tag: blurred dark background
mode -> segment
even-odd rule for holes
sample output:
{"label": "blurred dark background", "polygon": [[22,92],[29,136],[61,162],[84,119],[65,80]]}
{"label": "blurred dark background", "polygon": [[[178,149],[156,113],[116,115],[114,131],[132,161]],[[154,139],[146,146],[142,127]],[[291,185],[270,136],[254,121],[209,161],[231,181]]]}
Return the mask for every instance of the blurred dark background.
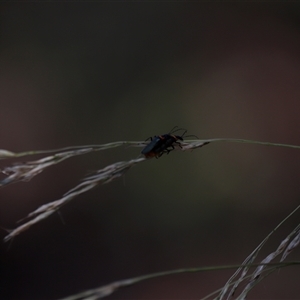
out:
{"label": "blurred dark background", "polygon": [[[166,3],[144,2],[32,3],[0,3],[0,87],[1,93],[0,126],[1,148],[17,152],[29,150],[50,149],[76,145],[99,144],[122,140],[144,140],[150,136],[167,133],[175,124],[202,138],[240,138],[300,145],[300,87],[300,3]],[[261,241],[299,202],[300,152],[293,149],[221,142],[214,143],[192,152],[178,152],[142,163],[132,169],[122,178],[84,194],[61,209],[64,224],[57,213],[17,237],[10,246],[4,243],[0,247],[0,298],[9,300],[30,299],[55,299],[122,279],[177,268],[241,263]],[[58,199],[88,173],[115,162],[137,157],[141,149],[124,147],[72,158],[45,171],[31,181],[14,184],[0,190],[0,227],[15,228],[17,221],[42,204]],[[223,286],[233,270],[171,276],[150,280],[119,291],[106,299],[198,299]],[[276,272],[257,286],[249,295],[249,299],[294,299],[300,296],[299,269],[294,267]],[[299,214],[289,220],[271,239],[259,256],[260,260],[272,252],[299,222]],[[297,260],[299,253],[297,249],[287,258]],[[0,167],[8,166],[13,161],[3,160]],[[0,239],[7,235],[3,230]]]}

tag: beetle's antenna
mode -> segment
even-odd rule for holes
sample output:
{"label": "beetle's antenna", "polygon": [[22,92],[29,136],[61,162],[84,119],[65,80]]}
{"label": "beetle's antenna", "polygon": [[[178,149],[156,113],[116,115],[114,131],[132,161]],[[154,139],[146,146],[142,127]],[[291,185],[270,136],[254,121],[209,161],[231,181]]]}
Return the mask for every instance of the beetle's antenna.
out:
{"label": "beetle's antenna", "polygon": [[179,128],[175,130],[173,130],[179,126],[175,126],[169,133],[169,134],[174,133],[178,131],[185,130],[186,133],[187,130],[183,128]]}
{"label": "beetle's antenna", "polygon": [[181,136],[181,138],[183,138],[187,131],[186,129]]}
{"label": "beetle's antenna", "polygon": [[173,132],[175,128],[178,128],[178,126],[176,126],[172,128],[169,132],[169,134]]}
{"label": "beetle's antenna", "polygon": [[185,137],[185,138],[190,137],[197,137],[195,138],[199,139],[199,137],[195,135],[188,135],[186,136]]}

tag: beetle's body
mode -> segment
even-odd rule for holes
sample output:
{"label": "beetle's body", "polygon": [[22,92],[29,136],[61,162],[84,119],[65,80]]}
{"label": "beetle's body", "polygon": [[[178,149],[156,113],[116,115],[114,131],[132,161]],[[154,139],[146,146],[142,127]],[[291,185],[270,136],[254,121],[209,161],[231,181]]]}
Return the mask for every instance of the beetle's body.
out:
{"label": "beetle's body", "polygon": [[[140,152],[147,158],[155,157],[157,158],[161,156],[165,153],[170,154],[168,153],[175,149],[174,144],[175,143],[179,145],[180,148],[180,142],[177,141],[179,140],[183,141],[183,137],[186,132],[186,129],[182,135],[183,136],[175,135],[170,134],[174,132],[174,128],[172,129],[170,133],[157,136],[151,137],[151,142]],[[185,130],[183,129],[178,129],[175,131],[180,130]]]}
{"label": "beetle's body", "polygon": [[156,156],[159,154],[158,149],[160,149],[163,144],[164,140],[163,136],[154,136],[152,139],[152,137],[148,139],[151,139],[151,141],[141,152],[144,156],[148,158]]}

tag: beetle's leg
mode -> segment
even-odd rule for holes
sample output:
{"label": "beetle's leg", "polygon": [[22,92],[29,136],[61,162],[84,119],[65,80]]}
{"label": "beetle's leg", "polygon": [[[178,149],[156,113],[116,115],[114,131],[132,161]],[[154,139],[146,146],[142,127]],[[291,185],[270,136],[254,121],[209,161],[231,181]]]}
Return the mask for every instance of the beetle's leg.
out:
{"label": "beetle's leg", "polygon": [[169,146],[172,148],[170,149],[166,148],[168,149],[165,149],[165,150],[167,154],[168,154],[175,149],[173,145]]}
{"label": "beetle's leg", "polygon": [[159,153],[156,157],[157,159],[162,156],[165,152],[163,151]]}
{"label": "beetle's leg", "polygon": [[169,153],[170,152],[176,149],[175,148],[173,145],[172,145],[171,144],[172,149],[168,149]]}
{"label": "beetle's leg", "polygon": [[167,153],[167,154],[171,151],[167,149],[164,150],[162,150],[158,155],[158,157],[160,157],[164,154]]}

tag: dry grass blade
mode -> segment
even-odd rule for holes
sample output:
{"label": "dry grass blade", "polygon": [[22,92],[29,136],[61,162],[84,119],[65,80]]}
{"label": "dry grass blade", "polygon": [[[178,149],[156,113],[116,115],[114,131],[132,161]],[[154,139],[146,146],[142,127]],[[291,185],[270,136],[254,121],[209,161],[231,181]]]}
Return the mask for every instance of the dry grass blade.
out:
{"label": "dry grass blade", "polygon": [[250,289],[251,289],[262,280],[268,276],[276,270],[278,268],[273,268],[275,267],[268,269],[264,269],[263,272],[264,272],[257,280],[253,281],[251,285],[247,284],[249,285],[249,289],[248,291],[244,291],[235,299],[238,300],[242,300],[246,299],[246,297]]}
{"label": "dry grass blade", "polygon": [[7,167],[1,170],[7,177],[0,181],[0,187],[3,186],[20,181],[28,181],[40,173],[45,169],[53,165],[61,162],[68,158],[79,155],[86,154],[91,152],[109,149],[125,145],[135,146],[142,147],[143,143],[139,142],[121,141],[117,142],[99,145],[75,146],[52,150],[45,150],[29,151],[17,153],[5,150],[0,150],[0,159],[10,158],[14,157],[18,157],[56,152],[54,155],[48,156],[41,159],[35,161],[31,161],[23,163],[17,163],[13,166]]}
{"label": "dry grass blade", "polygon": [[[60,152],[81,150],[83,149],[90,148],[94,151],[98,151],[118,147],[125,145],[136,147],[144,147],[150,142],[142,141],[119,141],[117,142],[108,143],[106,144],[96,145],[74,146],[57,149],[43,150],[34,150],[16,153],[5,149],[0,149],[0,159],[14,158],[32,155]],[[286,147],[291,148],[300,149],[300,146],[296,145],[266,142],[242,139],[224,138],[214,138],[216,139],[196,140],[186,140],[181,143],[183,145],[182,150],[193,149],[201,147],[209,143],[216,142],[231,142],[253,144],[281,147]]]}
{"label": "dry grass blade", "polygon": [[62,300],[95,300],[103,298],[108,296],[117,291],[119,288],[127,286],[133,284],[133,279],[129,279],[127,280],[123,280],[114,282],[110,284],[97,288],[85,291],[84,292],[61,299]]}
{"label": "dry grass blade", "polygon": [[[118,147],[124,145],[139,147],[144,147],[148,142],[129,142],[121,141],[123,142],[118,142],[100,145],[95,145],[63,148],[63,149],[39,151],[31,151],[18,153],[14,153],[6,150],[0,150],[0,158],[5,158],[18,157],[27,155],[31,155],[44,153],[55,152],[68,149],[69,151],[58,152],[53,155],[45,157],[41,159],[35,161],[31,161],[23,163],[16,163],[15,165],[7,167],[1,170],[7,177],[0,181],[0,187],[9,184],[21,181],[28,181],[40,173],[47,168],[53,165],[61,162],[68,158],[89,153],[94,151],[98,151]],[[198,141],[196,142],[184,142],[181,150],[190,150],[198,148],[208,143],[209,142]]]}
{"label": "dry grass blade", "polygon": [[299,237],[299,232],[300,225],[298,225],[280,244],[276,250],[270,254],[264,259],[261,261],[261,265],[257,267],[255,271],[253,273],[250,281],[243,290],[238,298],[237,297],[238,300],[245,299],[248,293],[257,283],[257,282],[261,280],[261,277],[262,273],[268,264],[272,261],[280,254],[285,250],[283,249],[288,249],[287,245],[292,237],[294,236],[297,231],[298,233],[291,243],[290,242],[289,246],[292,245],[291,249],[292,248],[294,248],[298,245],[297,241]]}
{"label": "dry grass blade", "polygon": [[[19,163],[13,166],[4,168],[2,172],[8,176],[0,182],[0,187],[12,183],[20,181],[28,181],[48,167],[54,164],[56,164],[66,159],[74,156],[88,153],[93,151],[97,151],[109,149],[125,145],[136,147],[144,147],[150,142],[140,141],[121,141],[99,145],[76,146],[50,150],[45,150],[29,151],[16,153],[4,149],[0,149],[0,159],[5,159],[15,157],[15,158],[25,156],[49,153],[57,152],[56,154],[34,161],[23,163]],[[183,151],[196,149],[213,142],[228,141],[232,142],[256,144],[272,146],[276,146],[294,148],[300,149],[300,146],[275,143],[263,142],[240,139],[229,139],[231,138],[224,139],[216,138],[218,139],[197,140],[193,140],[181,142],[180,146],[174,145],[177,150],[181,150]]]}
{"label": "dry grass blade", "polygon": [[[261,262],[261,266],[257,267],[257,268],[253,273],[250,281],[241,293],[237,300],[241,300],[246,299],[246,297],[249,292],[256,284],[269,275],[277,269],[281,267],[279,266],[270,269],[263,277],[262,274],[266,266],[267,265],[286,249],[282,257],[281,262],[285,259],[288,254],[299,244],[299,224],[280,244],[278,248],[274,252],[270,254]],[[289,242],[292,237],[297,231],[298,233],[294,239],[289,243]]]}
{"label": "dry grass blade", "polygon": [[15,153],[7,150],[1,149],[0,150],[0,159],[11,158],[11,157],[15,157]]}
{"label": "dry grass blade", "polygon": [[298,232],[297,234],[287,247],[283,254],[281,260],[279,261],[283,261],[294,249],[295,248],[298,246],[300,240],[300,236],[299,227],[297,228]]}
{"label": "dry grass blade", "polygon": [[24,220],[29,218],[33,218],[32,220],[28,221],[24,224],[19,226],[15,229],[10,232],[4,239],[5,242],[13,238],[28,229],[33,225],[37,223],[46,218],[54,212],[70,201],[75,197],[95,187],[101,183],[106,183],[111,181],[121,176],[133,166],[136,164],[145,160],[145,158],[138,158],[129,161],[119,162],[108,166],[103,169],[99,170],[96,174],[83,179],[83,182],[78,185],[66,193],[62,198],[44,205],[43,205],[36,210],[29,214]]}
{"label": "dry grass blade", "polygon": [[55,153],[70,151],[71,152],[79,150],[88,149],[92,149],[92,151],[97,151],[109,149],[122,146],[125,145],[142,147],[142,142],[134,141],[117,141],[119,142],[114,142],[105,144],[95,145],[73,146],[56,149],[44,150],[34,150],[16,153],[8,150],[0,149],[0,159],[5,159],[14,157],[16,158],[26,156],[42,154]]}
{"label": "dry grass blade", "polygon": [[45,169],[53,165],[61,162],[68,158],[79,155],[85,154],[90,152],[94,149],[90,148],[83,149],[71,151],[58,153],[54,155],[45,157],[41,159],[24,163],[19,163],[13,166],[4,168],[2,172],[8,176],[0,182],[0,186],[2,186],[20,181],[28,181],[32,179],[32,178],[40,173]]}
{"label": "dry grass blade", "polygon": [[[192,273],[210,271],[226,270],[231,269],[235,269],[239,267],[238,265],[230,265],[226,266],[213,266],[209,267],[189,268],[178,269],[174,270],[166,271],[144,275],[123,280],[116,281],[100,287],[92,289],[73,295],[67,297],[59,300],[95,300],[104,298],[112,294],[121,288],[129,286],[149,279],[178,274],[187,273]],[[265,270],[268,274],[277,268],[281,267],[285,267],[293,265],[299,265],[300,262],[296,261],[295,262],[281,263],[271,264],[265,265],[271,267]],[[206,300],[220,291],[216,291],[200,300]],[[260,264],[248,265],[249,268],[258,266]],[[251,277],[251,275],[249,275],[244,278],[247,279]],[[235,283],[233,282],[231,285]]]}
{"label": "dry grass blade", "polygon": [[[100,170],[93,175],[84,178],[83,182],[67,192],[62,198],[41,206],[26,217],[20,221],[31,219],[31,220],[11,231],[4,239],[5,242],[25,231],[35,224],[46,218],[75,197],[93,188],[101,183],[107,183],[121,176],[130,168],[137,163],[145,160],[146,158],[143,157],[124,162],[118,162],[108,166]],[[16,165],[11,167],[7,167],[2,171],[9,176],[0,182],[0,186],[24,180],[27,181],[34,177],[45,169],[66,159],[74,156],[89,153],[89,152],[102,150],[120,146],[126,144],[132,146],[142,147],[146,145],[146,142],[118,142],[102,145],[94,145],[87,147],[72,147],[61,149],[59,150],[64,150],[69,149],[70,151],[61,152],[38,160]],[[201,147],[208,143],[201,141],[185,142],[182,147],[178,147],[178,149],[185,150],[191,150]],[[47,151],[31,151],[14,154],[8,154],[11,156],[20,156],[44,153],[45,152],[54,152],[57,150],[51,150]],[[3,156],[7,151],[3,150]]]}
{"label": "dry grass blade", "polygon": [[197,141],[187,141],[181,142],[181,147],[180,147],[182,151],[188,150],[192,150],[203,147],[205,145],[209,144],[209,141],[205,141],[199,140]]}
{"label": "dry grass blade", "polygon": [[[290,250],[294,249],[299,243],[299,232],[293,240],[289,245],[286,249],[286,244],[290,241],[291,236],[295,234],[295,231],[299,231],[299,224],[296,229],[284,240],[283,240],[279,246],[276,251],[267,256],[261,263],[262,265],[257,268],[252,275],[250,281],[241,293],[236,299],[239,300],[245,300],[250,290],[262,280],[268,276],[276,270],[285,266],[286,265],[279,265],[270,269],[264,274],[262,273],[265,271],[265,267],[276,257],[285,249],[285,253],[289,252],[288,253],[287,255],[283,255],[284,258],[290,253],[289,249]],[[287,265],[289,264],[288,262]]]}
{"label": "dry grass blade", "polygon": [[206,271],[220,270],[225,269],[235,268],[238,266],[218,266],[216,267],[210,267],[190,268],[167,271],[149,274],[141,276],[123,280],[113,282],[109,284],[96,288],[92,289],[73,295],[67,297],[59,300],[91,300],[91,299],[95,300],[104,298],[112,294],[122,287],[126,287],[140,282],[146,280],[163,276],[185,273],[201,272]]}
{"label": "dry grass blade", "polygon": [[[233,296],[236,290],[239,285],[244,279],[247,274],[249,269],[249,265],[251,265],[256,257],[263,244],[261,243],[244,261],[242,264],[230,278],[221,290],[219,296],[215,299],[223,299],[225,296],[229,288],[232,286],[230,293],[228,295],[227,299],[228,299]],[[234,282],[235,278],[240,274],[238,273],[241,273],[240,277],[235,281]]]}
{"label": "dry grass blade", "polygon": [[[288,250],[289,252],[297,246],[299,241],[299,232],[293,240],[289,245],[287,248],[287,246],[290,240],[295,234],[295,233],[299,231],[300,225],[298,225],[280,244],[276,250],[270,254],[263,260],[262,260],[261,264],[267,264],[269,263],[280,254],[284,251],[284,249]],[[261,272],[265,266],[263,265],[257,268],[254,272],[252,276],[253,279],[257,278],[261,273]],[[283,256],[281,260],[282,261],[285,259],[288,254],[286,251],[285,251]]]}
{"label": "dry grass blade", "polygon": [[35,218],[29,221],[24,224],[20,225],[20,226],[13,230],[9,230],[10,233],[4,238],[4,242],[6,242],[23,232],[30,228],[31,226],[41,221],[46,218],[54,212],[54,211],[49,210],[39,215]]}
{"label": "dry grass blade", "polygon": [[[230,291],[227,296],[227,300],[233,297],[235,293],[235,292],[239,285],[244,279],[249,269],[249,264],[252,264],[257,256],[259,252],[274,232],[288,219],[297,211],[299,210],[300,206],[299,204],[286,218],[285,218],[278,224],[256,248],[245,260],[242,264],[226,283],[222,289],[219,295],[216,299],[221,300],[222,298],[223,300],[226,295],[228,291],[229,287],[232,287]],[[235,281],[234,285],[232,286],[232,283],[239,274],[241,274],[240,275],[239,279]],[[289,236],[293,234],[298,229],[298,225],[294,230]],[[279,250],[284,245],[282,241],[281,246],[278,247]]]}

